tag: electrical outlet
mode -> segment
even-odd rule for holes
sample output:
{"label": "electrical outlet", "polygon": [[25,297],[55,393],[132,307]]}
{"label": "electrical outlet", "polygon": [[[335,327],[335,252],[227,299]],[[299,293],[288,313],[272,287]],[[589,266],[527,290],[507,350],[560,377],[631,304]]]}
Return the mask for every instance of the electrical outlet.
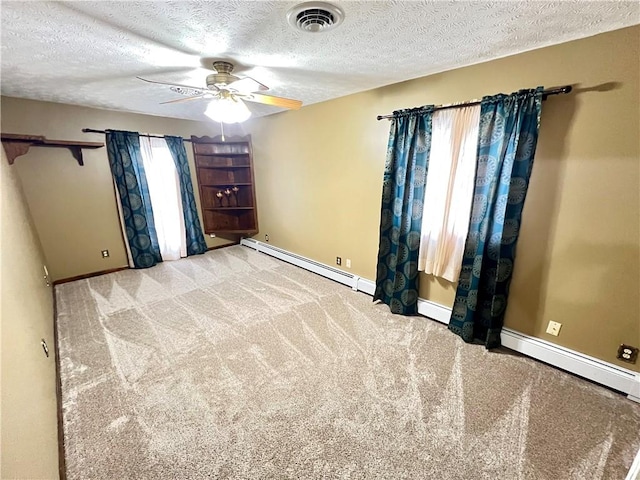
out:
{"label": "electrical outlet", "polygon": [[109,256],[109,251],[107,250],[102,250],[101,253],[103,258],[108,258]]}
{"label": "electrical outlet", "polygon": [[265,234],[265,241],[268,242],[269,242],[269,235],[267,234]]}
{"label": "electrical outlet", "polygon": [[347,268],[351,268],[351,261],[350,259],[346,259],[346,266]]}
{"label": "electrical outlet", "polygon": [[559,335],[562,324],[554,321],[549,321],[548,328],[547,326],[546,333],[552,335],[557,336]]}
{"label": "electrical outlet", "polygon": [[209,233],[210,238],[215,238],[216,236],[216,234],[215,233],[211,233],[210,235]]}
{"label": "electrical outlet", "polygon": [[635,364],[638,356],[639,348],[635,347],[629,345],[621,344],[618,349],[617,358],[621,360],[626,362]]}
{"label": "electrical outlet", "polygon": [[342,260],[341,257],[336,257],[336,263],[337,265],[341,265]]}

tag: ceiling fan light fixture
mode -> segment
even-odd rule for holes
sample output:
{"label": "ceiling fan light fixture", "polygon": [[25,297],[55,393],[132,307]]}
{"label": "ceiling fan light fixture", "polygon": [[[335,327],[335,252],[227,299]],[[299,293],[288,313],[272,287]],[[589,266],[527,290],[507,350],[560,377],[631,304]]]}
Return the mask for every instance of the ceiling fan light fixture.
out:
{"label": "ceiling fan light fixture", "polygon": [[226,123],[240,123],[246,121],[251,115],[250,111],[242,100],[228,97],[223,97],[221,98],[213,99],[208,105],[204,113],[208,117],[217,122]]}
{"label": "ceiling fan light fixture", "polygon": [[342,9],[332,4],[324,2],[307,2],[295,6],[288,11],[287,16],[287,20],[290,25],[298,30],[309,33],[314,33],[325,32],[338,26],[344,19],[344,13]]}

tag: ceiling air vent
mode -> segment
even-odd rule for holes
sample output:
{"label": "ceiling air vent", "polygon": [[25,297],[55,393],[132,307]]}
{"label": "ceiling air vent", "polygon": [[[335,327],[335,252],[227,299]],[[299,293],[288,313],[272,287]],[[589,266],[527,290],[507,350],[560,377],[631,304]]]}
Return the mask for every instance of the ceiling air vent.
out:
{"label": "ceiling air vent", "polygon": [[325,2],[307,2],[296,6],[289,10],[287,14],[287,20],[293,27],[304,32],[314,33],[327,31],[339,25],[344,20],[344,12],[336,6]]}

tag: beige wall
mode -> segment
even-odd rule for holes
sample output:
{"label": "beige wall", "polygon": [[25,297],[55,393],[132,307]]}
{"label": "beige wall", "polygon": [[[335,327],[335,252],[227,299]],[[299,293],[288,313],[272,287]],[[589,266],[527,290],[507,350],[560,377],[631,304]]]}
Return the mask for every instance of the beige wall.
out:
{"label": "beige wall", "polygon": [[[1,225],[0,248],[0,284],[1,306],[0,311],[2,379],[1,392],[1,478],[6,479],[24,479],[28,478],[49,479],[58,478],[56,393],[53,330],[53,305],[51,288],[46,286],[43,276],[44,257],[27,208],[15,170],[9,168],[3,151],[0,159]],[[39,343],[43,337],[51,349],[50,358],[45,356]]]}
{"label": "beige wall", "polygon": [[[574,94],[552,97],[544,104],[540,140],[526,206],[506,322],[506,326],[640,372],[640,366],[618,362],[614,356],[620,342],[640,345],[639,269],[640,211],[638,192],[640,186],[639,51],[640,26],[410,81],[248,122],[244,127],[253,137],[261,240],[268,233],[272,244],[332,265],[336,256],[352,259],[352,271],[368,279],[375,278],[382,173],[389,123],[376,121],[374,116],[415,105],[448,103],[535,86],[577,85]],[[13,168],[18,172],[53,278],[58,279],[126,265],[105,149],[85,150],[86,166],[79,168],[67,150],[32,148],[28,155],[18,158]],[[185,136],[219,133],[216,125],[2,97],[3,132],[45,135],[56,139],[102,141],[103,135],[81,133],[81,127],[123,129]],[[451,306],[456,288],[447,282],[423,275],[420,296]],[[563,323],[560,337],[552,337],[543,332],[549,319]],[[102,248],[112,251],[109,260],[100,257]],[[211,246],[224,242],[219,239],[206,239]]]}
{"label": "beige wall", "polygon": [[[13,166],[21,179],[29,207],[40,238],[52,278],[56,280],[126,266],[127,262],[115,201],[114,190],[105,147],[93,150],[83,150],[84,166],[79,166],[67,149],[32,147],[26,155],[17,158]],[[118,112],[7,97],[1,97],[2,132],[9,133],[43,135],[50,139],[105,142],[104,134],[82,134],[82,128],[105,129],[118,129],[160,134],[178,135],[188,139],[191,135],[216,135],[220,134],[218,125],[182,120]],[[207,245],[212,246],[228,243],[229,239],[206,237]],[[192,173],[194,170],[191,144],[185,143]],[[242,127],[233,126],[225,130],[226,134],[242,134]],[[105,259],[100,255],[103,249],[109,249],[110,257]],[[198,191],[194,173],[194,191]],[[196,193],[196,200],[199,206],[199,197]]]}
{"label": "beige wall", "polygon": [[[272,244],[332,265],[336,256],[352,259],[352,272],[370,279],[375,278],[382,173],[389,125],[375,120],[376,115],[418,105],[449,103],[541,85],[548,87],[571,84],[577,87],[571,95],[551,97],[543,106],[541,132],[524,217],[506,321],[508,327],[640,372],[640,366],[620,362],[614,357],[620,342],[640,346],[640,227],[639,62],[640,26],[626,29],[394,85],[254,121],[250,126],[253,136],[261,241],[267,233]],[[421,296],[450,307],[456,288],[447,282],[422,275]],[[563,323],[560,337],[553,337],[543,332],[550,319]]]}

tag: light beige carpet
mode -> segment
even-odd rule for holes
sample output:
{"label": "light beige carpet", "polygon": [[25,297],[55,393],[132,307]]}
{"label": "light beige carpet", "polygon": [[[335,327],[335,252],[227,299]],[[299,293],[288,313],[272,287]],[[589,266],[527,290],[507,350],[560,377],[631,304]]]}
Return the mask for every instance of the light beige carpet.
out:
{"label": "light beige carpet", "polygon": [[390,314],[386,306],[373,304],[370,297],[247,248],[236,246],[139,271],[130,270],[56,286],[67,471],[69,479],[464,479],[623,479],[640,444],[640,406],[617,394],[530,359],[463,343],[442,325],[421,317],[407,318]]}

